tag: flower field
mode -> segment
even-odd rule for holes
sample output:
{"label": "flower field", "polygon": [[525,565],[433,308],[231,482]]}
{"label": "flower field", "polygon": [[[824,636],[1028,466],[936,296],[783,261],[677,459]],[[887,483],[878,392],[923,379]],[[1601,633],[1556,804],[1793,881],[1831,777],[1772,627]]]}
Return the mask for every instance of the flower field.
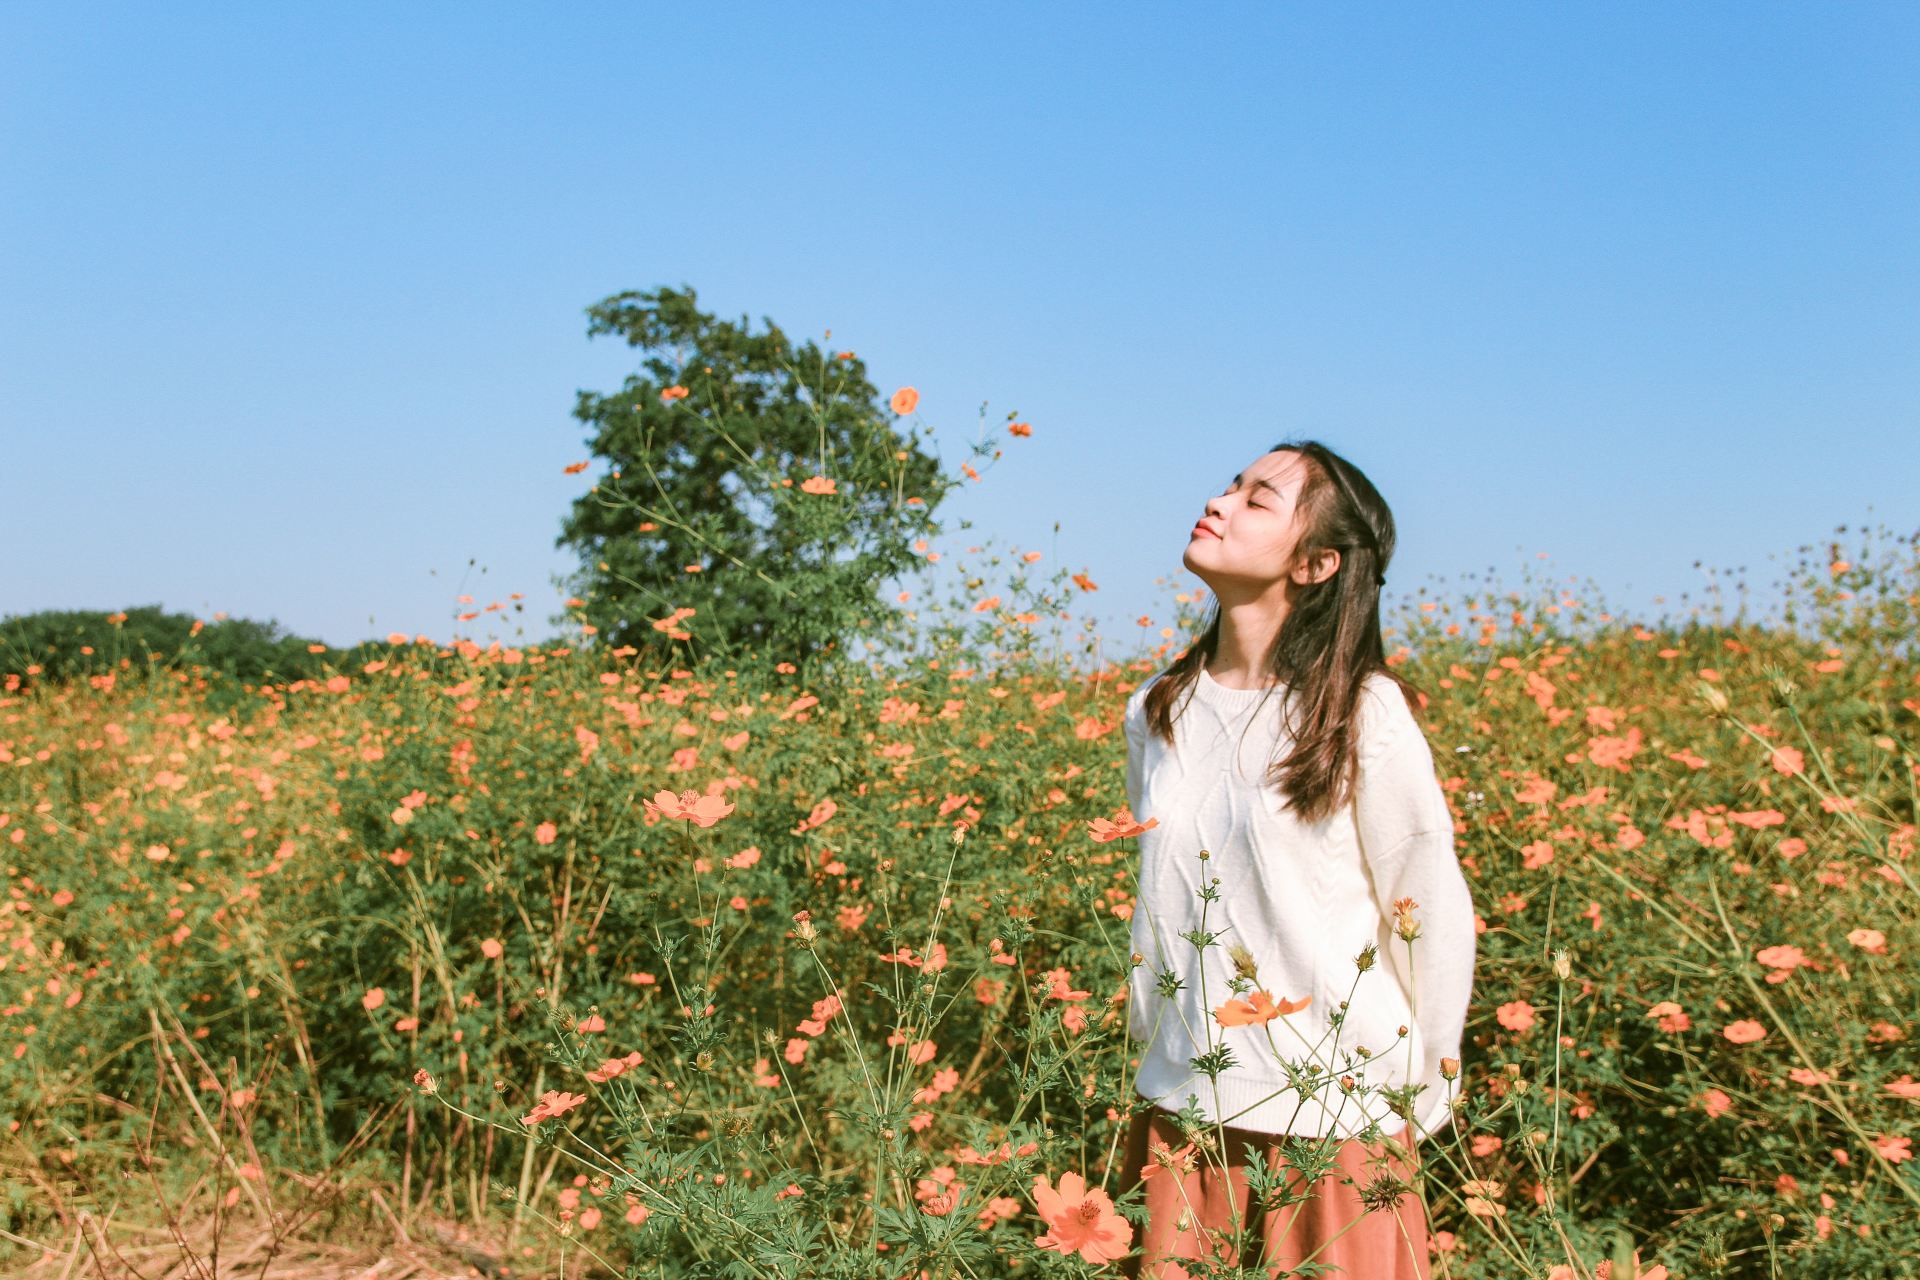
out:
{"label": "flower field", "polygon": [[[1135,821],[1124,809],[1121,705],[1184,641],[1177,628],[1139,658],[1066,671],[1012,652],[1010,622],[999,643],[802,686],[791,667],[650,670],[629,655],[394,641],[389,656],[319,680],[259,689],[137,666],[63,687],[7,670],[0,699],[0,836],[9,880],[0,943],[1,1264],[109,1275],[105,1243],[130,1224],[225,1222],[236,1235],[364,1221],[388,1232],[461,1222],[493,1235],[500,1274],[788,1277],[1111,1276],[1137,1231],[1141,1190],[1118,1185],[1137,1048],[1125,1036]],[[1920,1254],[1920,1061],[1915,870],[1920,698],[1912,544],[1875,564],[1828,557],[1796,585],[1790,621],[1649,627],[1611,620],[1565,593],[1413,605],[1388,636],[1396,668],[1417,685],[1482,931],[1453,1126],[1421,1147],[1436,1276],[1573,1277],[1648,1276],[1890,1276]],[[1249,990],[1222,1005],[1221,1026],[1283,1017],[1295,992]]]}

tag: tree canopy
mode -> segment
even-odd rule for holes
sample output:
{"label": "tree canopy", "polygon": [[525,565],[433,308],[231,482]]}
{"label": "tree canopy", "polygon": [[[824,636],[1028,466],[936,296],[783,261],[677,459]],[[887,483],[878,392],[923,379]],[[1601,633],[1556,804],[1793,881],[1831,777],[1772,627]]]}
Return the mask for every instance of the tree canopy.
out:
{"label": "tree canopy", "polygon": [[908,387],[883,402],[857,353],[792,342],[768,317],[762,333],[700,311],[692,287],[616,294],[589,308],[589,335],[618,334],[641,353],[641,368],[610,394],[581,391],[573,415],[591,428],[587,447],[610,466],[573,504],[555,545],[577,549],[582,567],[564,579],[577,613],[601,643],[683,656],[761,657],[806,668],[831,655],[845,656],[848,638],[865,627],[880,635],[897,619],[877,592],[882,583],[918,564],[935,527],[930,514],[953,484],[899,422],[918,398]]}

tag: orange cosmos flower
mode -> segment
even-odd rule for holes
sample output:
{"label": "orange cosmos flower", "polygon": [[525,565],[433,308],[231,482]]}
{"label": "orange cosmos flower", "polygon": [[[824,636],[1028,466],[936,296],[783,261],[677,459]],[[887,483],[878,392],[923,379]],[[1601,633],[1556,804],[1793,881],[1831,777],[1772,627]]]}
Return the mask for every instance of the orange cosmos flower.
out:
{"label": "orange cosmos flower", "polygon": [[1262,1025],[1279,1016],[1284,1016],[1305,1008],[1310,1003],[1311,995],[1294,1001],[1282,997],[1277,1003],[1271,994],[1263,990],[1257,990],[1245,999],[1229,1000],[1214,1010],[1214,1015],[1220,1026]]}
{"label": "orange cosmos flower", "polygon": [[685,386],[675,385],[663,389],[660,396],[662,403],[667,404],[686,396],[690,393]]}
{"label": "orange cosmos flower", "polygon": [[1648,1009],[1645,1016],[1658,1018],[1661,1031],[1672,1032],[1680,1032],[1688,1030],[1691,1026],[1690,1016],[1677,1003],[1670,1001],[1661,1001]]}
{"label": "orange cosmos flower", "polygon": [[1734,1021],[1723,1029],[1722,1035],[1729,1041],[1736,1044],[1748,1044],[1759,1040],[1767,1034],[1766,1028],[1759,1022],[1748,1019]]}
{"label": "orange cosmos flower", "polygon": [[1087,823],[1091,838],[1098,843],[1105,843],[1116,839],[1136,836],[1159,825],[1156,818],[1149,818],[1143,823],[1136,820],[1128,807],[1123,806],[1116,810],[1112,818],[1094,818]]}
{"label": "orange cosmos flower", "polygon": [[1877,929],[1857,928],[1847,934],[1847,940],[1853,945],[1871,953],[1884,954],[1886,950],[1886,940],[1884,934]]}
{"label": "orange cosmos flower", "polygon": [[703,828],[712,826],[722,817],[733,812],[734,806],[715,796],[704,796],[690,789],[677,794],[668,790],[663,790],[644,802],[646,809],[669,819],[686,819]]}
{"label": "orange cosmos flower", "polygon": [[544,1093],[540,1101],[527,1115],[520,1118],[520,1122],[525,1125],[533,1125],[545,1119],[558,1117],[566,1112],[587,1102],[587,1095],[571,1094],[563,1090],[550,1090]]}
{"label": "orange cosmos flower", "polygon": [[1532,1027],[1535,1021],[1535,1009],[1528,1001],[1514,1001],[1499,1006],[1496,1011],[1496,1019],[1500,1025],[1512,1031],[1523,1032]]}
{"label": "orange cosmos flower", "polygon": [[912,412],[918,404],[919,395],[915,388],[908,386],[896,391],[890,400],[891,408],[895,414],[903,416]]}
{"label": "orange cosmos flower", "polygon": [[597,1068],[586,1073],[588,1079],[596,1083],[604,1083],[640,1065],[645,1059],[638,1051],[633,1051],[622,1057],[608,1058]]}
{"label": "orange cosmos flower", "polygon": [[1117,1213],[1106,1191],[1088,1187],[1080,1173],[1062,1173],[1057,1190],[1044,1175],[1034,1177],[1033,1194],[1038,1212],[1050,1229],[1035,1240],[1036,1246],[1069,1255],[1077,1252],[1085,1262],[1096,1266],[1125,1257],[1132,1244],[1132,1226]]}
{"label": "orange cosmos flower", "polygon": [[1162,1141],[1156,1140],[1150,1145],[1148,1161],[1141,1171],[1139,1176],[1143,1179],[1152,1175],[1163,1169],[1184,1174],[1194,1172],[1198,1164],[1197,1148],[1190,1141],[1177,1151]]}

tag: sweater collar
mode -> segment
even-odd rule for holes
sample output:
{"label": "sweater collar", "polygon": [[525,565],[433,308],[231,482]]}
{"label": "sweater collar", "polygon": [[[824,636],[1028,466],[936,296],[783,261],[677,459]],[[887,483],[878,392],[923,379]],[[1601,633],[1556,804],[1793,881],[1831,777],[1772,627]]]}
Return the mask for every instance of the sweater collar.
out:
{"label": "sweater collar", "polygon": [[1193,686],[1196,695],[1208,703],[1230,712],[1244,711],[1253,707],[1264,697],[1277,695],[1284,692],[1284,682],[1278,682],[1265,688],[1243,690],[1228,687],[1216,682],[1203,665],[1198,668],[1198,677]]}

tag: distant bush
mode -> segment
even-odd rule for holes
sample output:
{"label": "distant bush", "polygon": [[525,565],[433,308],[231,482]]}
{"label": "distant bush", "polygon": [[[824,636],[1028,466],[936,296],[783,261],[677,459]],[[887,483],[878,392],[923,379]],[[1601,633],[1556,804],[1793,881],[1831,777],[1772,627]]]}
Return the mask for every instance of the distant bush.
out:
{"label": "distant bush", "polygon": [[165,613],[156,605],[110,613],[97,610],[46,611],[0,618],[0,673],[59,683],[122,671],[124,663],[189,671],[196,667],[251,683],[278,682],[311,678],[323,669],[322,658],[309,650],[319,642],[286,633],[277,623],[235,618],[206,622],[186,613]]}

